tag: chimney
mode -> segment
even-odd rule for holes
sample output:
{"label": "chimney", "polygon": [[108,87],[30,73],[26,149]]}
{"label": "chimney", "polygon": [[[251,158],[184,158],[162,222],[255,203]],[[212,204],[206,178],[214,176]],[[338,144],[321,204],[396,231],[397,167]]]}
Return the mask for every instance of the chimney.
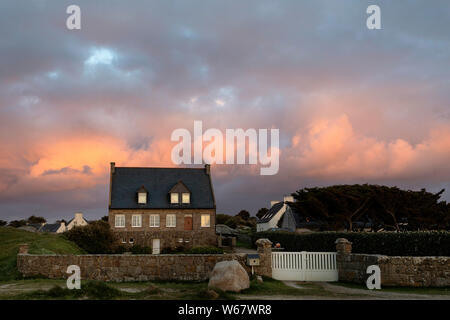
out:
{"label": "chimney", "polygon": [[207,175],[210,175],[210,164],[205,164],[205,170]]}
{"label": "chimney", "polygon": [[284,202],[294,202],[294,200],[293,196],[288,195],[290,196],[285,195],[283,199]]}
{"label": "chimney", "polygon": [[111,174],[114,174],[115,172],[115,162],[111,162],[110,164],[111,168]]}
{"label": "chimney", "polygon": [[277,203],[282,202],[277,200],[272,200],[270,203],[270,207],[271,207]]}

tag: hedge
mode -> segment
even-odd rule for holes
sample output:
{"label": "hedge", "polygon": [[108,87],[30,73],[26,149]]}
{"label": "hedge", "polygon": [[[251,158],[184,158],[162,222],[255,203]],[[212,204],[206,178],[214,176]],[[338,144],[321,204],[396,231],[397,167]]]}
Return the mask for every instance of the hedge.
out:
{"label": "hedge", "polygon": [[336,232],[319,232],[299,234],[282,231],[276,231],[274,232],[260,232],[252,235],[252,243],[255,244],[255,241],[260,238],[269,238],[274,244],[280,243],[281,247],[288,251],[335,252],[336,250],[335,242],[337,238],[345,238],[352,242],[352,253],[376,254],[394,256],[450,256],[450,232],[446,231],[405,232],[380,232],[376,233]]}

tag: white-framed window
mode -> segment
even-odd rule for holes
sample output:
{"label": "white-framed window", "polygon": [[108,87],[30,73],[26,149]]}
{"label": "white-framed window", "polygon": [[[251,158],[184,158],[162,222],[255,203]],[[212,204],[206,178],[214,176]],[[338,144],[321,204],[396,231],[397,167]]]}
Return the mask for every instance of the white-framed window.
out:
{"label": "white-framed window", "polygon": [[201,217],[201,227],[210,227],[210,215],[208,214],[202,214]]}
{"label": "white-framed window", "polygon": [[129,238],[129,243],[132,244],[134,243],[134,238]]}
{"label": "white-framed window", "polygon": [[167,214],[166,217],[166,227],[176,227],[176,214]]}
{"label": "white-framed window", "polygon": [[171,203],[174,204],[178,204],[179,202],[179,194],[174,192],[172,193],[171,194]]}
{"label": "white-framed window", "polygon": [[121,241],[123,244],[127,243],[126,238],[122,238]]}
{"label": "white-framed window", "polygon": [[190,193],[182,193],[182,203],[185,204],[189,204],[190,202]]}
{"label": "white-framed window", "polygon": [[150,217],[150,227],[159,227],[160,225],[160,215],[158,214],[151,214]]}
{"label": "white-framed window", "polygon": [[142,215],[140,214],[136,214],[138,215],[132,215],[132,227],[142,227]]}
{"label": "white-framed window", "polygon": [[125,227],[125,215],[115,215],[115,226],[116,228]]}
{"label": "white-framed window", "polygon": [[138,193],[138,203],[141,204],[146,204],[147,202],[147,193],[143,192],[139,192],[141,193]]}

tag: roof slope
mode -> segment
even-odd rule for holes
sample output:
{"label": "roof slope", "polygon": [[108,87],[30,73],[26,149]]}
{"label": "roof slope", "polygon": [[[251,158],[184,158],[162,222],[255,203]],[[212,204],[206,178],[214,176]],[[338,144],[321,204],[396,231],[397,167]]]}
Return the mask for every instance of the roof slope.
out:
{"label": "roof slope", "polygon": [[57,223],[53,224],[45,224],[44,227],[43,225],[39,231],[43,232],[47,232],[56,233],[59,228],[60,228],[61,224],[60,223]]}
{"label": "roof slope", "polygon": [[258,223],[262,223],[270,221],[277,212],[283,207],[284,203],[285,202],[281,201],[273,205],[264,216],[262,216],[260,220],[257,221]]}
{"label": "roof slope", "polygon": [[[215,208],[214,196],[209,174],[206,172],[205,168],[147,168],[125,167],[115,167],[114,173],[112,173],[111,198],[111,209],[159,209],[178,208],[211,209]],[[180,180],[190,190],[190,204],[170,204],[169,197],[169,192]],[[137,204],[137,191],[143,185],[148,192],[148,199],[146,204]]]}

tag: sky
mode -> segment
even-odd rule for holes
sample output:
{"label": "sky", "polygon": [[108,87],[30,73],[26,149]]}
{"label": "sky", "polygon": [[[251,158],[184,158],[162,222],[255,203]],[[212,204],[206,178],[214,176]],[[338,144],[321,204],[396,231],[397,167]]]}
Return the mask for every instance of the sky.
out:
{"label": "sky", "polygon": [[[424,188],[435,193],[445,187],[443,199],[450,201],[450,4],[446,1],[383,1],[379,0],[311,1],[290,0],[204,1],[28,1],[6,0],[0,3],[0,219],[10,220],[39,215],[50,221],[73,217],[74,212],[83,212],[88,220],[107,215],[110,161],[122,166],[173,167],[171,133],[178,128],[193,130],[194,120],[202,120],[204,128],[232,129],[237,128],[276,128],[280,130],[280,165],[277,175],[260,176],[259,165],[212,165],[212,175],[218,213],[235,214],[244,208],[254,215],[258,209],[304,187],[354,183],[375,183],[415,190]],[[382,30],[368,30],[366,7],[376,3],[381,9]],[[66,8],[73,3],[81,7],[81,30],[68,30]]]}

